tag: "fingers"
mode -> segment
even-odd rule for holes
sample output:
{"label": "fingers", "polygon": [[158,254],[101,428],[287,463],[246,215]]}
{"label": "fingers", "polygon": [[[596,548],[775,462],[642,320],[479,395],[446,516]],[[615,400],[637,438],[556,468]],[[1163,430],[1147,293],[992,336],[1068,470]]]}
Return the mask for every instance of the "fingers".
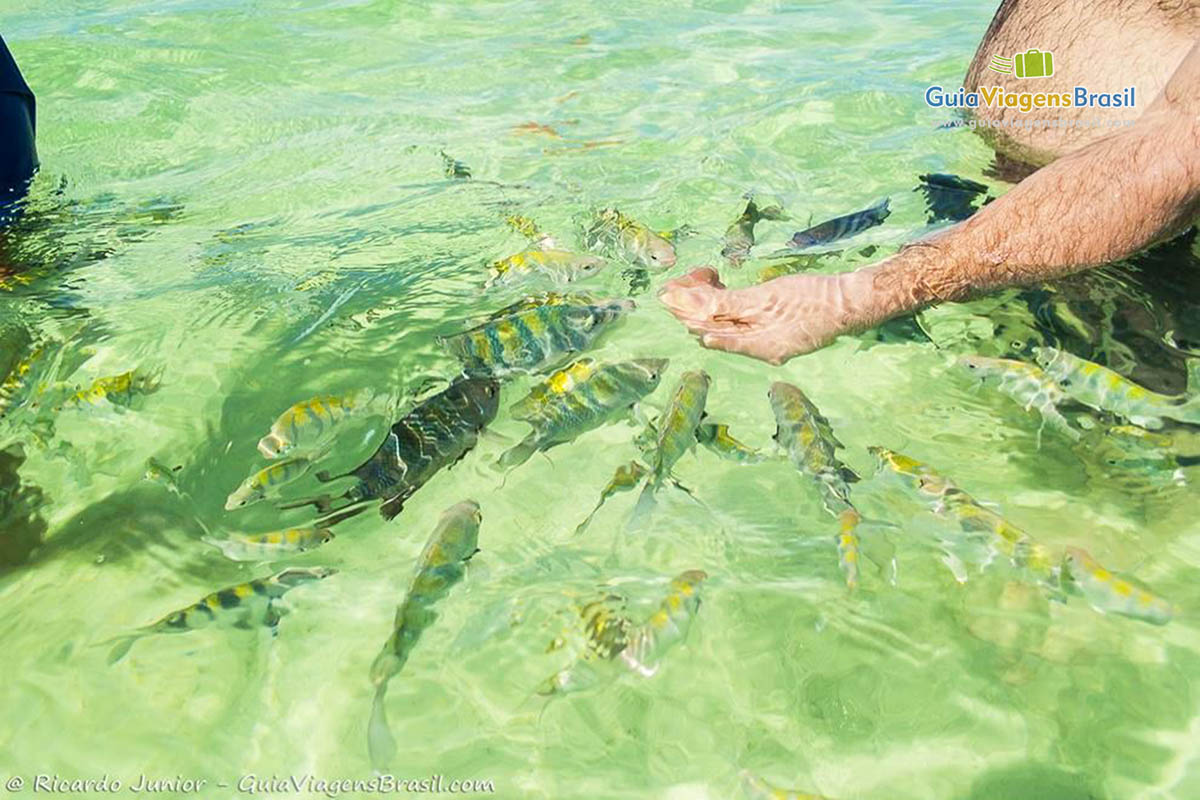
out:
{"label": "fingers", "polygon": [[779,342],[757,333],[717,332],[710,332],[701,335],[701,343],[707,348],[716,349],[748,356],[776,365],[782,364],[786,359]]}
{"label": "fingers", "polygon": [[723,311],[725,289],[714,270],[705,267],[673,281],[663,287],[659,294],[660,301],[678,318],[694,332]]}

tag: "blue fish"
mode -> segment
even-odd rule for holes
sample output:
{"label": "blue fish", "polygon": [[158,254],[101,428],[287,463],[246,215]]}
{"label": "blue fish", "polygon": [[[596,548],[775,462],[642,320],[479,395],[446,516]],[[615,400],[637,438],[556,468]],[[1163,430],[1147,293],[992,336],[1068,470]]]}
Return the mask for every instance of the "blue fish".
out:
{"label": "blue fish", "polygon": [[885,198],[870,208],[829,220],[796,233],[787,244],[791,248],[800,249],[828,243],[853,236],[863,231],[882,223],[890,215],[889,203],[891,198]]}

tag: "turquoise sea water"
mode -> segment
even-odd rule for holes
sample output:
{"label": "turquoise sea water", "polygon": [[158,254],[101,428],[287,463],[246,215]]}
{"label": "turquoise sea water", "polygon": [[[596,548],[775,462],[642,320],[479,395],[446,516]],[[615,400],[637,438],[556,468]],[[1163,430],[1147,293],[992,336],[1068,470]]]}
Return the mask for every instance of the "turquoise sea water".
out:
{"label": "turquoise sea water", "polygon": [[[499,798],[736,798],[738,770],[834,798],[1048,800],[1200,797],[1197,590],[1200,548],[1194,471],[1112,465],[1099,448],[1071,445],[1007,398],[974,386],[952,363],[961,352],[1025,355],[1030,345],[1055,341],[1163,391],[1183,389],[1183,350],[1200,346],[1191,244],[1079,280],[937,309],[776,367],[700,349],[646,290],[635,311],[593,347],[594,358],[668,357],[672,365],[646,409],[655,415],[686,368],[712,374],[708,413],[744,441],[767,450],[775,426],[765,392],[776,379],[800,385],[830,420],[848,464],[865,477],[852,490],[865,515],[883,524],[899,563],[894,586],[867,564],[858,593],[848,595],[838,569],[831,520],[811,483],[784,461],[737,467],[702,450],[681,460],[676,475],[704,504],[667,490],[645,532],[624,531],[634,494],[617,495],[581,537],[572,533],[616,467],[637,455],[632,424],[607,425],[503,475],[490,464],[528,429],[503,410],[525,393],[528,377],[506,383],[493,435],[418,492],[391,523],[371,511],[339,525],[333,543],[271,565],[236,564],[200,540],[205,531],[262,532],[312,519],[269,502],[226,513],[225,496],[264,461],[254,446],[283,408],[318,394],[371,389],[381,412],[344,428],[324,467],[339,473],[371,454],[388,424],[458,371],[435,341],[520,297],[520,289],[484,289],[488,263],[526,246],[503,217],[521,213],[571,247],[594,210],[613,205],[663,231],[688,226],[672,276],[719,259],[720,238],[751,192],[782,202],[793,221],[761,223],[756,256],[776,251],[797,228],[892,196],[892,216],[818,269],[848,269],[928,232],[916,175],[946,171],[1008,189],[986,173],[992,154],[971,132],[935,130],[947,118],[923,104],[924,86],[958,82],[993,11],[990,3],[710,3],[54,2],[0,3],[0,28],[37,95],[41,167],[24,221],[0,241],[0,371],[31,365],[0,426],[1,495],[0,777],[203,777],[213,797],[238,796],[241,777],[367,778],[368,672],[440,511],[469,496],[481,505],[480,551],[388,691],[388,712],[399,747],[395,775],[492,780]],[[1077,595],[1062,604],[1001,569],[958,583],[938,559],[933,514],[876,479],[868,445],[888,446],[928,463],[1050,547],[1080,546],[1176,603],[1177,617],[1164,628],[1094,611]],[[548,704],[530,695],[569,658],[548,644],[578,626],[577,605],[619,594],[637,619],[653,611],[672,576],[694,567],[709,573],[692,631],[648,680],[632,674]],[[290,592],[278,632],[213,629],[144,639],[112,667],[100,643],[283,564],[336,567],[338,575]],[[161,388],[124,410],[105,401],[57,409],[36,388],[59,380],[73,387],[135,368],[161,371]],[[619,297],[631,288],[617,263],[580,288]],[[724,276],[738,286],[780,271],[779,262],[759,257]],[[175,468],[179,494],[143,477],[149,457]],[[441,151],[470,166],[470,181],[444,178]],[[1172,429],[1180,452],[1200,452],[1194,429]],[[319,490],[311,475],[284,490],[289,498]]]}

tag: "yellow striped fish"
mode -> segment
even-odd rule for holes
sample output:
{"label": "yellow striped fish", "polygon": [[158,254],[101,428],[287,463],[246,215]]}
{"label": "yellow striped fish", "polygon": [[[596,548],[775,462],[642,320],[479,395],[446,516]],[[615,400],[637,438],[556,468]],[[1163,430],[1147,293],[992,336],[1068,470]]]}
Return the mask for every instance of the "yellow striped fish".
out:
{"label": "yellow striped fish", "polygon": [[225,540],[206,536],[202,540],[221,550],[226,557],[235,561],[264,561],[314,549],[332,540],[335,535],[329,528],[303,527],[280,530],[258,534],[230,534]]}
{"label": "yellow striped fish", "polygon": [[313,458],[303,457],[289,458],[270,465],[250,475],[228,496],[224,507],[227,512],[261,501],[274,491],[304,475],[323,453]]}
{"label": "yellow striped fish", "polygon": [[1188,396],[1168,396],[1151,391],[1107,368],[1052,347],[1034,348],[1036,360],[1053,380],[1072,398],[1092,408],[1116,414],[1139,426],[1151,429],[1162,428],[1164,417],[1186,423],[1200,424],[1200,397]]}
{"label": "yellow striped fish", "polygon": [[171,613],[156,622],[106,643],[115,643],[107,659],[110,665],[123,658],[137,639],[156,634],[184,633],[214,624],[237,628],[248,629],[255,625],[265,625],[273,629],[277,626],[281,615],[272,603],[294,587],[334,575],[338,570],[324,567],[290,568],[270,576],[225,588],[208,595],[192,605]]}
{"label": "yellow striped fish", "polygon": [[295,404],[284,411],[273,423],[268,434],[262,437],[258,444],[258,450],[266,458],[273,459],[295,451],[302,451],[316,447],[323,443],[336,425],[355,414],[363,412],[366,408],[367,393],[363,391],[341,396],[329,395],[318,396]]}
{"label": "yellow striped fish", "polygon": [[136,369],[116,375],[97,378],[89,386],[74,393],[65,401],[67,405],[77,406],[97,404],[105,400],[116,406],[127,407],[131,405],[135,397],[152,394],[160,388],[163,369],[159,368],[151,371]]}
{"label": "yellow striped fish", "polygon": [[1170,621],[1174,614],[1174,607],[1168,602],[1116,575],[1099,563],[1084,549],[1071,547],[1067,548],[1064,563],[1074,585],[1097,612],[1120,614],[1155,624],[1162,625]]}

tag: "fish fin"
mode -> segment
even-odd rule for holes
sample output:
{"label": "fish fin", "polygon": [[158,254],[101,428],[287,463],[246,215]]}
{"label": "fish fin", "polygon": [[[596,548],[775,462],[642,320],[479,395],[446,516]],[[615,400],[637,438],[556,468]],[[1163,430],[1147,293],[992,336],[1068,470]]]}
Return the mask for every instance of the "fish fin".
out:
{"label": "fish fin", "polygon": [[278,636],[278,625],[284,615],[284,611],[275,606],[273,598],[268,601],[265,614],[264,623],[271,631],[273,637]]}
{"label": "fish fin", "polygon": [[99,643],[98,646],[110,644],[114,644],[106,659],[106,663],[110,666],[122,660],[136,641],[146,635],[145,633],[136,633],[121,636]]}
{"label": "fish fin", "polygon": [[859,551],[875,565],[881,577],[889,584],[897,585],[897,564],[895,547],[885,530],[897,531],[900,527],[885,520],[863,519],[854,530],[859,540]]}
{"label": "fish fin", "polygon": [[538,449],[532,437],[528,437],[516,445],[503,453],[495,463],[498,468],[505,469],[512,469],[526,462]]}
{"label": "fish fin", "polygon": [[648,521],[656,505],[655,491],[657,487],[653,481],[648,481],[640,495],[625,530],[632,531],[642,528]]}
{"label": "fish fin", "polygon": [[854,483],[860,481],[861,479],[857,472],[847,466],[843,465],[839,468],[838,472],[841,478],[848,483]]}
{"label": "fish fin", "polygon": [[1189,358],[1186,362],[1187,379],[1186,392],[1191,397],[1200,397],[1200,358]]}
{"label": "fish fin", "polygon": [[780,205],[773,205],[758,210],[758,215],[760,219],[772,221],[781,221],[789,219]]}
{"label": "fish fin", "polygon": [[380,513],[383,519],[391,521],[394,518],[402,511],[404,503],[408,498],[408,494],[402,494],[391,498],[383,502],[380,506]]}
{"label": "fish fin", "polygon": [[964,584],[968,581],[968,575],[966,567],[962,560],[957,556],[950,553],[945,553],[940,560],[952,573],[957,583]]}
{"label": "fish fin", "polygon": [[332,498],[327,494],[290,501],[286,503],[281,503],[276,506],[281,510],[287,510],[304,507],[310,505],[314,506],[320,514],[329,514],[332,510]]}
{"label": "fish fin", "polygon": [[386,683],[376,688],[369,719],[367,732],[369,756],[373,769],[379,772],[383,772],[394,757],[396,752],[396,743],[387,720],[385,708]]}
{"label": "fish fin", "polygon": [[575,529],[574,534],[577,536],[583,533],[601,507],[604,503],[603,499]]}

